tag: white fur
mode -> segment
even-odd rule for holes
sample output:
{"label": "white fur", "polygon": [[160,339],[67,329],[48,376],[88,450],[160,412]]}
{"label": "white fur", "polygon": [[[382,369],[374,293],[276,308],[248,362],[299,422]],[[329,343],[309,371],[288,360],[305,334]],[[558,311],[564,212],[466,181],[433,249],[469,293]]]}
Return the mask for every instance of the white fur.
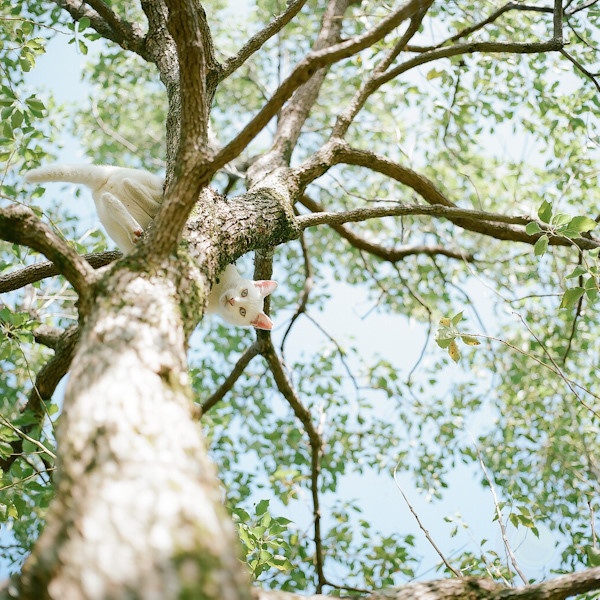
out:
{"label": "white fur", "polygon": [[125,255],[132,251],[136,242],[141,238],[143,231],[157,213],[163,198],[163,179],[143,170],[101,165],[50,165],[29,171],[25,176],[25,180],[32,183],[51,182],[67,182],[87,185],[91,190],[99,218],[108,233]]}
{"label": "white fur", "polygon": [[273,323],[263,310],[264,298],[272,292],[277,286],[276,281],[266,280],[254,281],[241,277],[234,265],[230,264],[220,276],[218,282],[213,286],[209,298],[207,313],[215,313],[228,323],[232,325],[248,327],[252,325],[256,328],[269,330],[273,328]]}
{"label": "white fur", "polygon": [[[163,179],[145,171],[111,166],[93,165],[50,165],[27,172],[25,180],[32,183],[51,182],[68,182],[87,185],[91,190],[99,217],[108,234],[125,254],[130,252],[158,210],[163,198]],[[209,295],[207,312],[219,314],[228,324],[270,330],[274,325],[263,310],[264,300],[277,286],[276,282],[268,280],[255,281],[242,278],[234,265],[228,265]]]}

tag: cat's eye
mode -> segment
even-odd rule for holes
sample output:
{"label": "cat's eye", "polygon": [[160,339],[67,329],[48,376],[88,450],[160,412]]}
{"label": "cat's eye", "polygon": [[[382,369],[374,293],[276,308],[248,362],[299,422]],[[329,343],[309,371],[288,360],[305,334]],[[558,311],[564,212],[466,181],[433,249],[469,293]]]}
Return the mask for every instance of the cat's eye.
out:
{"label": "cat's eye", "polygon": [[246,315],[246,309],[242,307],[240,307],[239,311],[242,317],[245,317]]}
{"label": "cat's eye", "polygon": [[247,297],[248,293],[248,289],[244,289],[241,293],[242,298],[243,297]]}

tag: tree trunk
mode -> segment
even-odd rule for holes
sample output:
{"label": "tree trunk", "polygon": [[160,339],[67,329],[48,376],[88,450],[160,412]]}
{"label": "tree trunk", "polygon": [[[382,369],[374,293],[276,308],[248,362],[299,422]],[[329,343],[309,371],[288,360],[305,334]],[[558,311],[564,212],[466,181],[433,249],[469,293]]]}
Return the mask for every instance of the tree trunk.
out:
{"label": "tree trunk", "polygon": [[146,599],[195,598],[234,600],[250,597],[248,583],[237,555],[234,529],[223,508],[215,469],[208,459],[200,428],[191,417],[191,398],[185,355],[185,338],[176,281],[176,264],[170,263],[161,274],[147,274],[121,269],[104,279],[91,314],[85,323],[64,400],[64,411],[57,434],[62,457],[57,476],[57,493],[48,515],[47,526],[23,570],[21,598],[55,600],[142,598]]}

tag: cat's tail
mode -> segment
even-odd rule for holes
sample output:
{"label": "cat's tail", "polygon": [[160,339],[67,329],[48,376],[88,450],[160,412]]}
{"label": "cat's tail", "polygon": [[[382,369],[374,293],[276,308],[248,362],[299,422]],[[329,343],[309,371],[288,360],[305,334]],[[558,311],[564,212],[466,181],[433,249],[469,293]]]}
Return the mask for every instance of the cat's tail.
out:
{"label": "cat's tail", "polygon": [[104,184],[110,175],[111,167],[99,165],[86,165],[53,164],[30,170],[24,176],[25,181],[31,183],[54,182],[66,182],[86,185],[92,188],[97,188]]}

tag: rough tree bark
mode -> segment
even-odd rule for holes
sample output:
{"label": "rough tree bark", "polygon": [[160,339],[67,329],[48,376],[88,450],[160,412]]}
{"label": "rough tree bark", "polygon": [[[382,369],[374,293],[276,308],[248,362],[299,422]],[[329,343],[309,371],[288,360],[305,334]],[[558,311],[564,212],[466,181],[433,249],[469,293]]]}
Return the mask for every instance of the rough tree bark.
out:
{"label": "rough tree bark", "polygon": [[[240,134],[214,155],[207,140],[208,107],[217,84],[298,12],[305,1],[288,2],[288,10],[223,66],[216,62],[203,8],[194,0],[141,0],[149,25],[147,36],[121,20],[101,1],[55,0],[77,19],[87,16],[98,32],[156,65],[169,96],[167,189],[163,206],[145,240],[134,254],[98,272],[42,227],[22,225],[33,215],[17,210],[0,211],[0,237],[40,249],[81,294],[79,344],[73,362],[58,435],[59,456],[56,496],[47,515],[47,526],[16,583],[6,587],[0,596],[37,600],[200,598],[208,600],[276,599],[291,600],[299,595],[252,590],[238,556],[234,529],[221,503],[222,494],[194,414],[186,362],[186,341],[202,315],[208,291],[225,265],[251,250],[268,249],[298,237],[304,228],[326,223],[337,229],[353,244],[367,243],[343,228],[344,223],[386,215],[417,214],[446,218],[462,227],[488,236],[534,244],[539,235],[528,235],[523,228],[533,219],[458,209],[434,183],[404,167],[367,152],[354,150],[341,138],[371,91],[403,71],[389,67],[417,30],[432,1],[409,0],[390,12],[376,27],[353,40],[340,40],[340,22],[352,0],[332,0],[325,14],[322,31],[314,47]],[[330,64],[356,53],[406,23],[396,45],[339,120],[329,143],[295,170],[289,167],[290,156]],[[329,214],[304,194],[307,185],[333,165],[343,162],[376,169],[419,194],[427,204]],[[600,587],[600,568],[535,586],[512,590],[489,581],[461,578],[373,593],[372,598],[559,598]],[[234,158],[285,104],[272,150],[256,162],[248,176],[249,190],[237,198],[225,199],[206,187],[215,171]],[[263,333],[240,364],[261,353],[269,360],[278,386],[311,437],[316,490],[322,444],[307,412],[290,389],[268,335]],[[561,49],[562,41],[556,30],[553,39],[543,44],[456,44],[449,48],[423,49],[415,63],[467,52],[541,52]],[[574,240],[580,248],[596,248],[600,243],[591,237]],[[315,214],[295,216],[294,203],[301,202]],[[392,261],[394,249],[377,247],[373,250]],[[319,590],[328,582],[318,561]],[[319,508],[315,498],[315,530],[318,538]],[[571,243],[556,237],[551,243]]]}

